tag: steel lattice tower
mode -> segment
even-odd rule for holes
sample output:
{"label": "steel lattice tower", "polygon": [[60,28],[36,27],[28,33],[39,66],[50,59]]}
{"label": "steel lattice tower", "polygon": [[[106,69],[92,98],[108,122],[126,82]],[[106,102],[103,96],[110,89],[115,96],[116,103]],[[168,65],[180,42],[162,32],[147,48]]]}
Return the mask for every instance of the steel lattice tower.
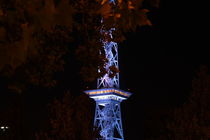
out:
{"label": "steel lattice tower", "polygon": [[[104,67],[106,70],[108,72],[97,80],[97,89],[91,90],[86,90],[85,93],[89,95],[89,97],[94,99],[96,103],[94,122],[94,126],[99,129],[101,138],[97,138],[97,140],[124,140],[122,124],[121,113],[120,104],[122,101],[127,99],[131,94],[132,93],[124,91],[120,89],[119,88],[119,73],[116,73],[114,76],[110,77],[110,74],[113,74],[109,67],[114,67],[118,69],[119,69],[118,62],[118,46],[116,42],[104,40],[101,40],[103,45],[104,50],[107,61]],[[108,30],[105,30],[102,28],[100,33],[108,35],[112,40],[112,33],[115,29],[116,28],[112,28]],[[110,0],[110,4],[111,3],[115,4],[115,0]],[[100,72],[100,70],[97,71]]]}

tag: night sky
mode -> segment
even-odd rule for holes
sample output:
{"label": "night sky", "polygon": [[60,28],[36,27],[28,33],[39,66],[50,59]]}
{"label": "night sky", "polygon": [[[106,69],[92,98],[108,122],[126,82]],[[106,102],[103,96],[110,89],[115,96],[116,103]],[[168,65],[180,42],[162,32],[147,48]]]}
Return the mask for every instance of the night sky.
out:
{"label": "night sky", "polygon": [[185,102],[191,91],[191,83],[196,74],[196,72],[201,64],[205,64],[209,65],[210,56],[207,42],[207,38],[204,34],[207,30],[206,22],[199,22],[202,20],[197,20],[199,14],[193,14],[196,12],[190,8],[186,9],[185,5],[176,7],[176,5],[167,3],[167,9],[163,3],[160,9],[152,11],[150,17],[154,25],[153,27],[145,27],[138,29],[136,33],[131,33],[127,34],[127,40],[119,47],[120,63],[121,88],[126,90],[130,88],[130,92],[134,93],[128,100],[122,103],[122,108],[124,123],[125,138],[130,139],[143,139],[146,132],[145,131],[157,132],[164,118],[163,115],[169,113],[173,108],[177,107]]}
{"label": "night sky", "polygon": [[[192,15],[193,7],[185,11],[185,6],[180,6],[179,10],[175,10],[176,5],[168,4],[167,8],[163,7],[166,5],[161,4],[161,8],[152,10],[150,17],[154,25],[151,27],[143,27],[136,30],[138,31],[125,34],[127,38],[124,42],[119,44],[119,56],[120,78],[120,87],[124,90],[128,90],[134,94],[126,101],[123,101],[122,106],[123,128],[124,130],[125,140],[142,139],[145,133],[148,129],[154,131],[159,128],[159,123],[161,123],[161,116],[176,107],[185,102],[191,90],[191,82],[198,68],[202,64],[209,64],[210,56],[207,42],[208,40],[208,35],[204,35],[207,30],[206,22],[199,19],[195,12]],[[42,107],[42,102],[36,103],[39,101],[39,97],[48,98],[49,94],[44,97],[41,92],[40,95],[33,96],[27,95],[31,106],[28,107],[31,116],[35,115],[39,110],[32,110],[36,108],[38,104]],[[4,103],[5,107],[8,104]],[[38,118],[42,116],[35,116]]]}

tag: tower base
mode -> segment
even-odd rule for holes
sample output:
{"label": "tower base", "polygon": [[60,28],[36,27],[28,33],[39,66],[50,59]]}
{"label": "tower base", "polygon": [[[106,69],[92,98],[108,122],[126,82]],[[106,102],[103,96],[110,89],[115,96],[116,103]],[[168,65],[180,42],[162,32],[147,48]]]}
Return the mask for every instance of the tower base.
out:
{"label": "tower base", "polygon": [[99,130],[100,134],[101,137],[96,139],[99,140],[124,140],[122,124],[121,115],[120,103],[124,100],[126,100],[131,94],[132,93],[128,92],[118,89],[114,88],[104,88],[102,89],[88,90],[84,92],[87,94],[96,101],[96,105],[94,121],[94,127],[95,127]]}

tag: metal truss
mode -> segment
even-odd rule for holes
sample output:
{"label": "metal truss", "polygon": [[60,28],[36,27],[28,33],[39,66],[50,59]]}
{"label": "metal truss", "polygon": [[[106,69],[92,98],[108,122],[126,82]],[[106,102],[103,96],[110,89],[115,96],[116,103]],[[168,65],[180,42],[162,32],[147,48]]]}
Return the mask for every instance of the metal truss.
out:
{"label": "metal truss", "polygon": [[114,101],[110,101],[112,102],[108,102],[105,104],[101,104],[98,102],[96,102],[96,108],[95,113],[94,126],[98,128],[100,132],[100,134],[102,138],[97,138],[97,140],[124,140],[123,133],[121,117],[120,104],[120,102]]}
{"label": "metal truss", "polygon": [[[104,50],[103,52],[107,60],[107,61],[104,66],[106,73],[101,77],[97,79],[97,90],[94,90],[86,91],[86,95],[87,94],[96,101],[96,105],[94,123],[94,127],[99,130],[100,134],[100,138],[96,138],[96,140],[124,140],[122,125],[121,116],[121,112],[120,105],[121,101],[126,99],[132,94],[130,93],[119,90],[119,74],[118,69],[119,71],[118,60],[118,45],[117,43],[113,41],[113,37],[112,34],[115,29],[116,28],[105,29],[103,25],[103,17],[101,21],[102,27],[100,31],[103,36],[103,40],[102,38],[101,41],[103,45]],[[109,0],[110,3],[115,4],[115,0]],[[98,70],[99,74],[101,71],[99,68]],[[102,54],[102,52],[99,53]]]}
{"label": "metal truss", "polygon": [[[111,88],[111,87],[115,88],[119,88],[119,72],[115,73],[109,68],[113,67],[119,70],[118,63],[118,47],[117,43],[112,41],[108,41],[108,40],[113,39],[112,33],[115,29],[116,28],[104,29],[103,24],[103,17],[101,20],[102,27],[100,31],[101,33],[104,37],[101,41],[103,45],[104,50],[107,61],[104,67],[107,72],[106,74],[101,77],[97,79],[97,88]],[[115,0],[109,0],[110,5],[111,3],[115,5],[116,4]],[[100,74],[100,69],[98,71]]]}
{"label": "metal truss", "polygon": [[[110,75],[114,74],[113,73],[110,69],[112,67],[116,67],[114,68],[119,69],[118,62],[118,46],[116,42],[110,41],[112,42],[103,42],[104,46],[103,46],[105,51],[105,55],[108,61],[107,62],[105,65],[105,68],[107,72],[105,75],[99,78],[98,77],[97,84],[97,88],[111,88],[109,87],[119,88],[119,73],[116,73],[115,76],[111,77]],[[98,71],[100,72],[100,68]]]}

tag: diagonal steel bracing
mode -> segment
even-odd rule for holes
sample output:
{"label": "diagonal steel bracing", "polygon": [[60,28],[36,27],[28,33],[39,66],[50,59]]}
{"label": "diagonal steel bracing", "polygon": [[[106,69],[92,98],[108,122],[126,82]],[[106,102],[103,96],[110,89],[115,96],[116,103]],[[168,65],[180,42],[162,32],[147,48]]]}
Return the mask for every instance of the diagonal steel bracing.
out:
{"label": "diagonal steel bracing", "polygon": [[[100,138],[97,138],[97,140],[124,140],[122,124],[121,116],[121,112],[120,105],[121,101],[125,100],[132,94],[119,89],[119,76],[118,69],[119,71],[118,60],[118,45],[117,43],[113,41],[113,37],[112,34],[115,29],[116,28],[104,29],[103,26],[103,19],[101,20],[102,26],[102,27],[100,31],[101,33],[104,37],[101,41],[102,42],[104,51],[103,52],[107,60],[104,66],[105,71],[106,69],[106,74],[105,74],[101,77],[97,79],[97,89],[93,90],[88,90],[84,92],[87,94],[96,101],[95,115],[94,120],[94,126],[99,130],[100,134]],[[110,5],[111,4],[116,4],[115,0],[109,0]],[[99,73],[102,72],[99,68],[98,70]],[[115,70],[114,72],[112,68],[116,69]],[[98,53],[102,54],[102,51]]]}
{"label": "diagonal steel bracing", "polygon": [[114,102],[108,102],[104,105],[105,104],[101,105],[100,103],[96,103],[95,117],[94,121],[94,125],[99,129],[100,133],[100,134],[104,139],[105,140],[124,140],[123,133],[121,118],[120,103],[121,102],[112,101]]}

